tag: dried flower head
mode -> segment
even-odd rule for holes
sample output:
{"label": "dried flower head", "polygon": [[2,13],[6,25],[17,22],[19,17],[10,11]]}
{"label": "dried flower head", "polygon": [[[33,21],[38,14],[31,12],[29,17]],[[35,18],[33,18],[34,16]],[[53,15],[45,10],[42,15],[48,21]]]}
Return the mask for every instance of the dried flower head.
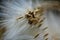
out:
{"label": "dried flower head", "polygon": [[25,15],[25,16],[27,19],[29,24],[37,24],[39,22],[40,18],[43,13],[43,9],[40,7],[41,8],[36,8],[33,12],[29,11],[28,14]]}

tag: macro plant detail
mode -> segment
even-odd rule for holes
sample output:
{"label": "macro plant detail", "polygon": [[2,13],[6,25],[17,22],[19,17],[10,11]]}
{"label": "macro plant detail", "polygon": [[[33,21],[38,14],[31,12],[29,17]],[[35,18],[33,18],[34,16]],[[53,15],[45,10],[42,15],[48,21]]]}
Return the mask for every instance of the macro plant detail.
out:
{"label": "macro plant detail", "polygon": [[60,23],[59,18],[60,13],[59,15],[60,11],[60,3],[57,1],[44,1],[34,0],[36,1],[32,0],[4,0],[6,1],[2,0],[0,7],[1,8],[0,15],[0,40],[60,40],[60,32],[59,29],[60,31],[59,27],[60,29],[59,25],[60,27],[59,23],[60,25],[59,21]]}

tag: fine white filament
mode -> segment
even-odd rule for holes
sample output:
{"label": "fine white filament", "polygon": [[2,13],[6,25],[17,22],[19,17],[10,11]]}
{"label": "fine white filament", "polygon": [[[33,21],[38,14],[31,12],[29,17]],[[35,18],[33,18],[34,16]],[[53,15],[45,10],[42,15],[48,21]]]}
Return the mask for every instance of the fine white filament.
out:
{"label": "fine white filament", "polygon": [[[34,0],[4,0],[2,3],[3,5],[0,5],[1,8],[3,9],[3,12],[0,12],[1,15],[0,16],[3,16],[4,17],[4,19],[0,21],[0,25],[3,25],[3,26],[1,26],[1,28],[6,28],[6,30],[5,33],[3,34],[3,36],[1,40],[60,40],[60,18],[59,18],[60,16],[57,16],[57,14],[60,14],[58,12],[55,12],[55,11],[53,12],[53,10],[51,9],[49,10],[49,8],[50,6],[47,7],[47,5],[46,4],[51,3],[51,2],[48,2],[48,3],[47,2],[46,3],[44,1],[35,0],[35,1]],[[45,20],[43,21],[43,25],[40,28],[36,28],[35,25],[30,25],[28,24],[28,20],[25,18],[25,15],[28,11],[31,11],[34,10],[34,8],[36,8],[36,7],[45,7],[46,12],[45,11],[43,17],[45,17]],[[39,36],[37,38],[34,38],[35,35],[37,34],[40,33]],[[48,38],[48,39],[45,39],[44,36],[47,33],[48,33],[48,36],[46,38]],[[21,18],[22,19],[16,20],[18,17],[23,17],[23,18]],[[43,30],[45,27],[48,27],[48,29],[47,29],[45,31]],[[49,11],[47,11],[48,9]],[[3,22],[2,24],[1,22]],[[46,5],[46,7],[45,6]],[[46,9],[46,8],[48,8]],[[42,6],[41,5],[42,5]],[[43,5],[44,5],[44,6]],[[58,10],[59,11],[59,10]],[[55,14],[54,13],[55,13]]]}

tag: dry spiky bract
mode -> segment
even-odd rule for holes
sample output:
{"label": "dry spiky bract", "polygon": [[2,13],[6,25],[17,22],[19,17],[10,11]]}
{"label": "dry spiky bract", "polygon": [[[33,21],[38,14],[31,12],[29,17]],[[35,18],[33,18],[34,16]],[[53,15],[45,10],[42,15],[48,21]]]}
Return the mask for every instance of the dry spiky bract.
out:
{"label": "dry spiky bract", "polygon": [[37,24],[38,23],[40,19],[42,14],[43,14],[43,8],[40,7],[36,8],[33,12],[29,11],[29,13],[24,16],[28,19],[28,23],[31,24]]}

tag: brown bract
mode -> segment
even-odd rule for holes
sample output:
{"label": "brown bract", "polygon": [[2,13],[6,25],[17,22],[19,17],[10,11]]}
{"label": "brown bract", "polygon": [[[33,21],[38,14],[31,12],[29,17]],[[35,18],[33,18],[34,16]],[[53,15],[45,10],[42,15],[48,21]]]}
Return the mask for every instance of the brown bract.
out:
{"label": "brown bract", "polygon": [[37,7],[39,8],[36,8],[33,12],[29,11],[28,14],[25,15],[25,16],[27,19],[29,24],[37,24],[39,22],[40,18],[40,17],[43,13],[42,14],[43,10],[44,9]]}

